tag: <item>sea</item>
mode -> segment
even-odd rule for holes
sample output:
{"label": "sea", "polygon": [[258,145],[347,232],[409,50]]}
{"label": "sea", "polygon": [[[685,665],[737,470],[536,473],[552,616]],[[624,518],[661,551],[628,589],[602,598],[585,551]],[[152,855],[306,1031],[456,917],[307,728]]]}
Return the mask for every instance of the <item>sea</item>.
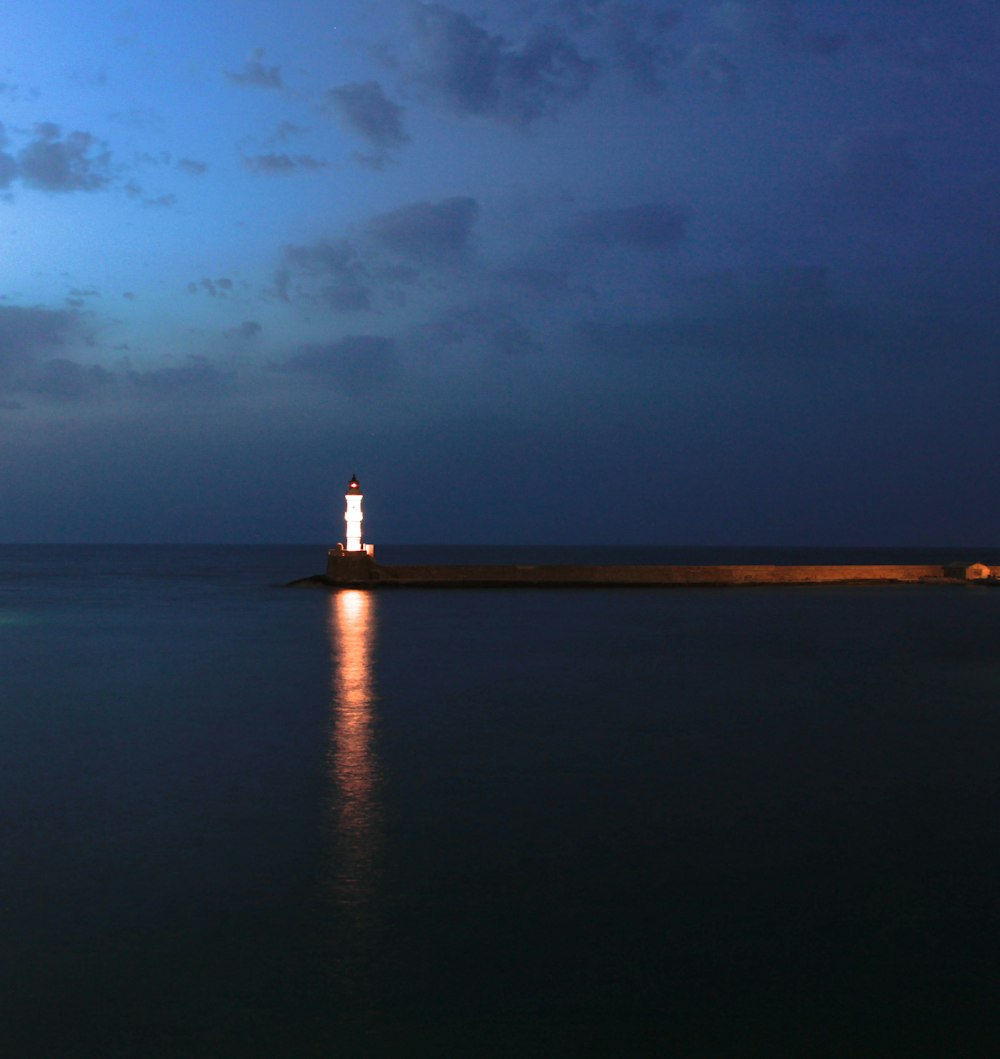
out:
{"label": "sea", "polygon": [[[7,1058],[410,1056],[979,1056],[1000,1052],[1000,588],[950,585],[325,590],[286,585],[324,568],[324,546],[1,546],[0,551],[0,1055]],[[1000,562],[1000,549],[479,548],[377,547],[381,562]]]}

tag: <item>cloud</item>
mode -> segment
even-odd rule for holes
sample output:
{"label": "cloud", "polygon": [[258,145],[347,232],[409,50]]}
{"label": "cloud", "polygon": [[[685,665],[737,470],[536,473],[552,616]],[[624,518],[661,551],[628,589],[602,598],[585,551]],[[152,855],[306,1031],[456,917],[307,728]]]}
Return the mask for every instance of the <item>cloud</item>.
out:
{"label": "cloud", "polygon": [[571,228],[571,233],[576,237],[603,244],[631,246],[643,250],[653,250],[676,245],[684,239],[686,232],[686,212],[675,205],[656,203],[650,203],[626,207],[590,211],[579,214]]}
{"label": "cloud", "polygon": [[18,168],[17,163],[14,157],[4,152],[0,151],[0,189],[9,187],[18,174]]}
{"label": "cloud", "polygon": [[262,326],[259,322],[252,320],[243,321],[238,327],[229,330],[225,333],[231,337],[241,341],[251,341],[257,337],[262,331]]}
{"label": "cloud", "polygon": [[606,4],[605,24],[610,50],[618,65],[630,72],[639,91],[655,96],[664,90],[662,75],[665,68],[675,65],[678,60],[677,54],[667,49],[664,42],[665,36],[681,22],[682,15],[679,9],[644,7],[639,4]]}
{"label": "cloud", "polygon": [[188,158],[180,158],[176,164],[177,168],[193,176],[199,176],[205,173],[208,167],[206,163]]}
{"label": "cloud", "polygon": [[309,130],[304,127],[287,120],[279,123],[274,133],[267,141],[269,144],[286,142],[295,136],[300,135]]}
{"label": "cloud", "polygon": [[0,305],[0,376],[12,370],[32,363],[44,352],[62,345],[77,327],[78,319],[71,311]]}
{"label": "cloud", "polygon": [[293,296],[324,304],[337,311],[357,311],[371,308],[372,292],[368,282],[368,272],[352,243],[345,238],[304,245],[291,245],[286,247],[284,253],[285,268],[279,271],[276,277],[276,290],[281,300],[292,300]]}
{"label": "cloud", "polygon": [[869,326],[861,310],[842,299],[831,290],[826,269],[814,265],[738,272],[725,272],[709,277],[702,288],[700,310],[675,321],[676,334],[687,342],[740,357],[747,356],[762,359],[780,358],[789,361],[809,360],[858,351]]}
{"label": "cloud", "polygon": [[578,288],[571,287],[568,271],[530,265],[520,264],[497,270],[494,274],[499,281],[520,292],[526,292],[543,301],[557,301],[579,292]]}
{"label": "cloud", "polygon": [[163,131],[165,124],[163,115],[156,111],[139,108],[134,108],[127,111],[112,112],[108,116],[109,120],[136,129],[158,133]]}
{"label": "cloud", "polygon": [[[730,0],[716,5],[709,13],[711,21],[720,29],[734,37],[766,39],[791,51],[829,58],[839,54],[851,41],[850,33],[838,30],[810,31],[804,28],[792,0],[759,0],[752,4]],[[803,6],[803,13],[810,13],[807,6]]]}
{"label": "cloud", "polygon": [[385,249],[420,262],[441,263],[460,257],[469,251],[472,226],[478,214],[478,205],[475,199],[468,197],[453,197],[434,203],[423,201],[413,203],[371,218],[366,226],[366,232],[376,244]]}
{"label": "cloud", "polygon": [[407,81],[458,114],[483,116],[524,126],[555,111],[561,104],[585,94],[597,72],[597,62],[583,58],[570,40],[553,28],[544,26],[518,48],[499,35],[492,35],[465,15],[440,4],[425,3],[412,8],[412,49],[402,68]]}
{"label": "cloud", "polygon": [[107,186],[111,179],[109,168],[111,155],[105,144],[86,132],[74,131],[62,138],[60,127],[46,121],[35,126],[35,139],[18,154],[20,176],[28,186],[52,192],[95,191]]}
{"label": "cloud", "polygon": [[269,153],[255,156],[244,156],[243,163],[247,169],[256,173],[268,175],[288,175],[301,170],[313,171],[326,168],[328,163],[308,155],[299,155],[292,157],[286,154]]}
{"label": "cloud", "polygon": [[412,335],[418,347],[429,351],[463,344],[479,353],[492,353],[507,357],[521,357],[537,353],[540,347],[530,330],[508,310],[498,305],[460,305],[452,308],[413,330]]}
{"label": "cloud", "polygon": [[365,395],[382,388],[393,374],[396,366],[395,341],[390,338],[372,335],[348,336],[332,343],[307,346],[281,364],[274,366],[277,370],[337,389],[350,396]]}
{"label": "cloud", "polygon": [[235,372],[221,370],[202,356],[191,356],[181,365],[140,371],[128,370],[125,377],[140,395],[155,400],[186,399],[204,400],[215,399],[228,393],[235,385]]}
{"label": "cloud", "polygon": [[199,281],[188,282],[187,291],[193,295],[203,291],[213,297],[227,297],[232,293],[234,285],[232,280],[226,276],[215,279],[204,277]]}
{"label": "cloud", "polygon": [[399,305],[406,299],[406,289],[418,283],[423,268],[445,267],[469,260],[472,226],[479,208],[472,198],[459,197],[433,202],[414,202],[371,218],[349,237],[322,239],[310,244],[286,245],[272,292],[279,300],[326,306],[338,312],[373,310],[377,298],[386,304]]}
{"label": "cloud", "polygon": [[[18,173],[18,167],[15,158],[1,150],[0,151],[0,189],[8,187]],[[8,139],[4,125],[0,121],[0,149],[7,145]]]}
{"label": "cloud", "polygon": [[[97,365],[84,365],[60,354],[72,341],[79,338],[80,316],[72,310],[54,310],[36,307],[0,306],[0,383],[6,393],[27,393],[60,400],[71,400],[86,397],[114,382],[114,374]],[[96,295],[93,290],[79,290],[79,296]]]}
{"label": "cloud", "polygon": [[688,307],[666,317],[626,324],[588,323],[579,328],[582,340],[592,351],[614,357],[689,355],[727,358],[752,364],[815,365],[864,351],[874,333],[870,317],[830,291],[826,271],[819,267],[793,267],[750,271],[726,271],[705,276],[689,290]]}
{"label": "cloud", "polygon": [[40,363],[18,380],[17,389],[50,398],[62,400],[78,400],[105,389],[115,381],[115,377],[111,372],[96,364],[86,365],[64,358],[54,358]]}
{"label": "cloud", "polygon": [[327,103],[347,128],[357,133],[381,153],[400,147],[409,139],[403,128],[403,108],[386,97],[380,84],[376,80],[362,83],[349,83],[329,90],[326,95]]}
{"label": "cloud", "polygon": [[250,57],[239,71],[225,71],[226,77],[235,84],[246,86],[270,89],[281,89],[283,85],[281,72],[278,66],[265,66],[261,61],[265,53],[264,49],[258,48],[252,52]]}
{"label": "cloud", "polygon": [[354,152],[353,157],[356,162],[365,167],[375,171],[381,171],[396,160],[388,152],[377,150],[368,153],[362,152]]}

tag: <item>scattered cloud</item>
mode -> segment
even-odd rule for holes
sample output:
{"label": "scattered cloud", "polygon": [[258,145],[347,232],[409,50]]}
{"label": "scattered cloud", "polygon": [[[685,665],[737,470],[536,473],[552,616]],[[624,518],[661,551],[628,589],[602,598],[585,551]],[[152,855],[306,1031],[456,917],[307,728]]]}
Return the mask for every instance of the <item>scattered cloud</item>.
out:
{"label": "scattered cloud", "polygon": [[366,226],[366,231],[375,243],[384,249],[419,262],[441,263],[461,257],[469,251],[472,227],[480,209],[475,199],[463,196],[444,199],[436,203],[424,201],[413,203],[371,218]]}
{"label": "scattered cloud", "polygon": [[256,48],[241,69],[237,71],[225,71],[226,77],[233,83],[245,86],[258,87],[268,89],[280,89],[284,86],[279,66],[265,66],[262,61],[265,53],[264,49]]}
{"label": "scattered cloud", "polygon": [[34,129],[35,139],[18,154],[20,176],[26,185],[51,192],[94,191],[110,184],[110,152],[105,144],[86,132],[74,131],[63,137],[59,126],[49,122],[36,124]]}
{"label": "scattered cloud", "polygon": [[186,289],[190,294],[196,294],[203,291],[212,297],[226,297],[232,294],[234,286],[233,281],[227,277],[222,277],[215,279],[204,277],[199,281],[189,282]]}
{"label": "scattered cloud", "polygon": [[288,175],[300,171],[314,171],[328,167],[328,163],[308,155],[298,155],[293,157],[286,154],[269,153],[255,156],[243,156],[243,163],[247,169],[255,173],[267,175]]}
{"label": "scattered cloud", "polygon": [[13,180],[17,176],[18,170],[17,163],[13,156],[4,152],[2,149],[7,145],[8,139],[4,125],[0,121],[0,189],[8,187]]}
{"label": "scattered cloud", "polygon": [[407,141],[402,122],[403,108],[386,97],[380,83],[374,80],[362,83],[350,83],[328,90],[326,97],[329,106],[339,116],[346,126],[361,135],[374,146],[386,149],[395,148]]}
{"label": "scattered cloud", "polygon": [[271,139],[272,142],[286,142],[293,137],[301,134],[307,131],[305,128],[289,121],[281,121]]}
{"label": "scattered cloud", "polygon": [[504,357],[523,357],[537,353],[541,347],[526,325],[503,306],[486,304],[470,305],[463,304],[447,310],[414,330],[414,337],[419,347],[430,349],[463,345],[481,354],[497,354]]}
{"label": "scattered cloud", "polygon": [[14,157],[4,152],[0,151],[0,189],[9,187],[18,174],[18,168],[17,163]]}
{"label": "scattered cloud", "polygon": [[193,176],[198,176],[202,175],[206,172],[208,167],[206,163],[188,158],[180,158],[176,164],[178,169]]}
{"label": "scattered cloud", "polygon": [[676,245],[685,238],[687,218],[686,212],[678,206],[659,203],[647,203],[633,206],[589,211],[579,214],[571,227],[571,233],[578,238],[604,244],[630,246],[642,250],[654,250]]}
{"label": "scattered cloud", "polygon": [[19,390],[58,400],[79,400],[106,389],[115,381],[115,377],[110,371],[97,364],[84,365],[66,358],[57,358],[37,364],[17,382]]}
{"label": "scattered cloud", "polygon": [[163,115],[156,111],[139,108],[134,108],[129,110],[113,112],[108,115],[109,120],[136,130],[147,131],[161,134],[165,125]]}
{"label": "scattered cloud", "polygon": [[[68,346],[79,339],[81,318],[73,309],[58,310],[36,307],[0,306],[0,383],[5,393],[23,393],[56,400],[73,400],[83,398],[109,386],[114,380],[113,373],[98,365],[83,365],[63,354]],[[92,291],[81,291],[73,300],[83,304],[83,297],[97,293]]]}
{"label": "scattered cloud", "polygon": [[869,343],[873,325],[861,309],[831,291],[826,271],[820,267],[793,267],[789,268],[718,272],[703,277],[688,290],[687,307],[665,317],[622,324],[594,321],[582,325],[579,332],[586,349],[613,357],[694,355],[700,357],[721,357],[750,364],[789,367],[800,365],[814,366],[862,353]]}
{"label": "scattered cloud", "polygon": [[139,371],[130,369],[126,373],[126,378],[139,394],[154,400],[185,399],[204,400],[217,398],[231,391],[235,384],[236,377],[234,372],[221,369],[202,356],[191,356],[181,365]]}
{"label": "scattered cloud", "polygon": [[355,335],[325,344],[309,345],[280,364],[274,366],[277,370],[337,389],[350,396],[365,395],[382,388],[394,373],[396,365],[396,345],[394,339],[373,335]]}
{"label": "scattered cloud", "polygon": [[546,301],[559,300],[576,292],[571,285],[568,272],[563,269],[555,269],[529,265],[514,265],[495,271],[496,279],[516,290],[527,292],[536,298]]}
{"label": "scattered cloud", "polygon": [[0,376],[34,362],[41,354],[61,346],[70,336],[77,326],[78,318],[70,311],[31,307],[0,305]]}
{"label": "scattered cloud", "polygon": [[254,320],[247,320],[242,322],[239,326],[226,332],[227,335],[238,340],[248,342],[256,338],[262,332],[262,325],[258,322]]}
{"label": "scattered cloud", "polygon": [[382,168],[390,159],[390,152],[400,147],[409,139],[403,128],[403,108],[386,97],[380,84],[375,80],[361,83],[349,83],[329,90],[326,95],[326,107],[333,111],[347,128],[363,137],[374,149],[372,154],[355,156],[362,162],[376,168]]}
{"label": "scattered cloud", "polygon": [[666,37],[683,19],[679,9],[671,7],[663,9],[631,3],[627,4],[613,3],[604,7],[605,29],[611,53],[617,63],[631,74],[637,88],[645,94],[656,95],[664,91],[663,73],[679,61],[679,51],[667,47]]}
{"label": "scattered cloud", "polygon": [[406,80],[429,98],[460,114],[482,116],[523,126],[555,112],[560,105],[586,93],[597,72],[597,62],[582,57],[570,39],[553,27],[542,27],[518,47],[499,35],[492,35],[466,15],[441,4],[425,3],[412,8],[411,49],[401,66]]}
{"label": "scattered cloud", "polygon": [[284,254],[285,267],[278,272],[275,285],[278,297],[289,302],[294,297],[325,305],[337,311],[357,311],[371,309],[372,297],[368,271],[362,262],[354,245],[348,239],[322,240],[312,244],[286,246]]}

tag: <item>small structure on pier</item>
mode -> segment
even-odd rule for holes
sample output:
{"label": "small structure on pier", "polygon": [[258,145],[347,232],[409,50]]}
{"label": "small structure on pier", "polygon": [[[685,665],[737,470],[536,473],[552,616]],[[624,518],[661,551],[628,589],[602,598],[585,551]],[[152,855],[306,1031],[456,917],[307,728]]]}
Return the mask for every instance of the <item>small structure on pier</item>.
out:
{"label": "small structure on pier", "polygon": [[967,580],[971,581],[992,579],[996,577],[996,572],[986,565],[980,562],[969,563],[965,562],[953,562],[944,566],[945,576],[957,580]]}

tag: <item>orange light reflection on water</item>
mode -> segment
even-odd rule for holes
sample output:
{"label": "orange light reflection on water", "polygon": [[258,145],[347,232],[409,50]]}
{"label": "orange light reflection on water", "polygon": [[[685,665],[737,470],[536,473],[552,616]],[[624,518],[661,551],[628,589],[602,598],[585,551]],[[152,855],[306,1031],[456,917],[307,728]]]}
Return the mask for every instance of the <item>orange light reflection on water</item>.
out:
{"label": "orange light reflection on water", "polygon": [[380,773],[374,742],[375,712],[377,705],[374,675],[374,655],[376,622],[374,594],[356,590],[341,590],[330,595],[328,626],[332,668],[331,695],[332,729],[328,760],[333,792],[332,819],[335,835],[334,891],[339,902],[361,916],[371,892],[379,842],[380,808],[378,797]]}

